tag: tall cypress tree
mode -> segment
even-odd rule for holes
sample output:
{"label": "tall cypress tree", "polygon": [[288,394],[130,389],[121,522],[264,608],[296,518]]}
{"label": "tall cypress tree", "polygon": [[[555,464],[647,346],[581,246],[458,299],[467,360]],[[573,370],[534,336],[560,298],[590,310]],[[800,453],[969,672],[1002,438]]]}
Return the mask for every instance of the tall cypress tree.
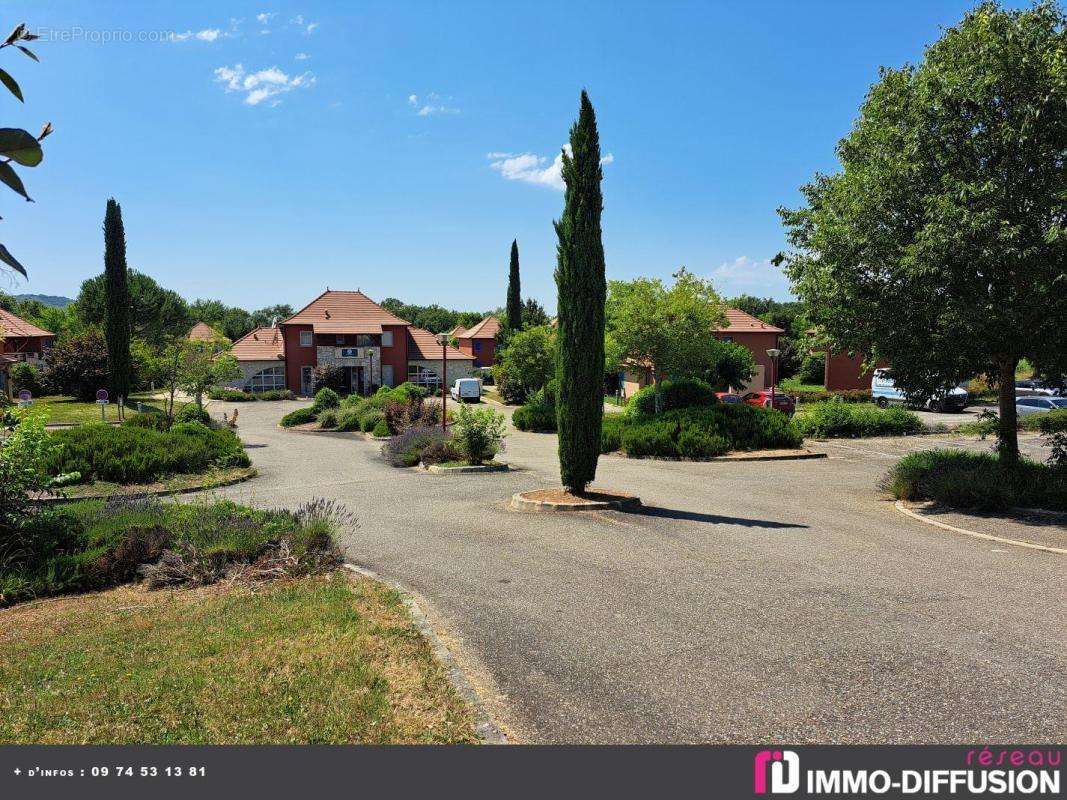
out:
{"label": "tall cypress tree", "polygon": [[522,306],[520,282],[519,260],[517,240],[513,240],[511,248],[509,278],[507,295],[506,310],[508,325],[513,330],[522,330]]}
{"label": "tall cypress tree", "polygon": [[105,250],[104,257],[105,315],[104,321],[109,381],[109,388],[114,396],[128,397],[131,383],[131,358],[130,354],[131,320],[130,312],[131,304],[128,282],[125,238],[120,206],[112,197],[107,202],[104,224]]}
{"label": "tall cypress tree", "polygon": [[570,130],[570,153],[564,151],[562,157],[562,176],[566,186],[564,211],[560,220],[554,223],[558,238],[556,279],[558,295],[558,330],[559,352],[557,362],[558,391],[556,403],[561,481],[568,490],[581,493],[594,478],[599,455],[603,414],[603,384],[606,282],[601,227],[602,209],[600,147],[594,109],[583,89],[578,119]]}

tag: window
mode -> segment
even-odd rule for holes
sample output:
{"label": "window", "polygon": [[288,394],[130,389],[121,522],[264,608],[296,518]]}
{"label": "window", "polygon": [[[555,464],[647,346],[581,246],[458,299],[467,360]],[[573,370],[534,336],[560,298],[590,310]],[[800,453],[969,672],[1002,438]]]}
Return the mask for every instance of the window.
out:
{"label": "window", "polygon": [[382,366],[382,379],[383,385],[391,387],[395,385],[394,381],[393,366],[387,364]]}
{"label": "window", "polygon": [[408,370],[408,381],[420,386],[433,387],[439,386],[440,380],[438,373],[426,367],[418,365],[409,365]]}
{"label": "window", "polygon": [[479,340],[473,340],[473,352],[480,353],[482,349],[482,342]]}
{"label": "window", "polygon": [[367,347],[374,346],[376,343],[374,337],[368,334],[358,334],[356,337],[356,345],[360,347]]}
{"label": "window", "polygon": [[381,341],[382,347],[393,347],[393,331],[384,331],[381,337]]}
{"label": "window", "polygon": [[301,347],[311,347],[313,344],[313,333],[310,331],[300,331],[299,340]]}
{"label": "window", "polygon": [[274,390],[280,390],[285,388],[285,373],[284,366],[276,365],[262,370],[252,376],[245,384],[245,390],[251,392],[258,392]]}
{"label": "window", "polygon": [[343,345],[345,342],[345,337],[342,335],[337,335],[335,338],[335,344],[338,345]]}

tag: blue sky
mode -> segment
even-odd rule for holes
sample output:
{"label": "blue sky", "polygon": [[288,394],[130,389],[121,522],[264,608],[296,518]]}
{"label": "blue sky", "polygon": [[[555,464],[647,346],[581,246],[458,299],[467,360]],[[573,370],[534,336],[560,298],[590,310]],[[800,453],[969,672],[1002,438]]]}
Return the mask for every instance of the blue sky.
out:
{"label": "blue sky", "polygon": [[4,194],[0,238],[30,269],[30,282],[0,283],[6,291],[73,295],[82,280],[102,271],[102,220],[108,195],[122,203],[131,265],[190,298],[211,296],[249,309],[284,301],[300,307],[327,286],[454,307],[482,309],[503,305],[510,241],[519,238],[524,294],[555,308],[553,222],[563,206],[553,165],[586,87],[597,111],[605,163],[603,228],[609,278],[668,276],[681,265],[713,280],[721,293],[788,297],[788,285],[767,261],[785,245],[775,207],[799,203],[797,188],[817,171],[834,169],[834,144],[848,129],[880,66],[916,61],[942,28],[959,20],[970,3],[948,1],[728,3],[271,3],[267,2],[97,3],[45,1],[2,5],[8,28],[22,20],[46,33],[36,64],[10,49],[0,52],[0,65],[18,78],[28,102],[5,101],[5,124],[37,130],[46,119],[55,123],[42,166],[22,173],[35,205]]}

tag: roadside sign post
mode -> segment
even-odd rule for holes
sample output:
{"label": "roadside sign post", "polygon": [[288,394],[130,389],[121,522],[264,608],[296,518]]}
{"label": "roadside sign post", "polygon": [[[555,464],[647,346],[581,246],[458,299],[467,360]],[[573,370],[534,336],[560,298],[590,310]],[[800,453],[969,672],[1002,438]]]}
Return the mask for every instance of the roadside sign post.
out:
{"label": "roadside sign post", "polygon": [[32,395],[30,391],[26,389],[23,389],[18,392],[19,407],[27,407],[32,405]]}
{"label": "roadside sign post", "polygon": [[106,421],[105,408],[109,402],[108,397],[108,393],[106,389],[99,389],[96,394],[96,402],[100,405],[101,411],[101,417],[102,421]]}

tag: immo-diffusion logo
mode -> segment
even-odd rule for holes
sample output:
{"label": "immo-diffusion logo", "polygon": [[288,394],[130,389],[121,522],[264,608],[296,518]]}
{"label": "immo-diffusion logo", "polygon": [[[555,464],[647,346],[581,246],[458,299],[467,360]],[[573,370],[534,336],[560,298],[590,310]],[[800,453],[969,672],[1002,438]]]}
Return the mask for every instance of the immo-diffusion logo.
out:
{"label": "immo-diffusion logo", "polygon": [[789,750],[780,751],[762,750],[755,755],[754,764],[754,793],[759,794],[766,794],[768,790],[767,783],[767,775],[770,774],[770,792],[775,794],[782,793],[794,793],[799,789],[800,785],[799,757],[796,752]]}

